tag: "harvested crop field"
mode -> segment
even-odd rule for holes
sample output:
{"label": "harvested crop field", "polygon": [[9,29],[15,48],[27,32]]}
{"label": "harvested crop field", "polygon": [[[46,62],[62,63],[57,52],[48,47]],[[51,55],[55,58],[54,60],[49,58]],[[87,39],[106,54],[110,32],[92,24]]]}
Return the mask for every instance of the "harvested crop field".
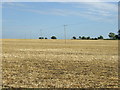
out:
{"label": "harvested crop field", "polygon": [[16,88],[22,87],[23,88],[118,88],[118,41],[116,40],[67,40],[67,42],[65,45],[64,40],[47,40],[23,39],[3,39],[2,46],[3,50],[2,54],[3,74],[3,86],[8,86]]}

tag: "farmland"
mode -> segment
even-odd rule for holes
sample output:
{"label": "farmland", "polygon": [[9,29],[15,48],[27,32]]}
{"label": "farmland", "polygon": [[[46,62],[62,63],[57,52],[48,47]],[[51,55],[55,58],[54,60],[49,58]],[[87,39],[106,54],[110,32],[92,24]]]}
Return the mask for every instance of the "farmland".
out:
{"label": "farmland", "polygon": [[4,85],[17,88],[21,87],[26,88],[117,88],[118,86],[118,41],[116,40],[67,40],[67,42],[65,45],[64,40],[49,40],[21,39],[3,39],[2,45],[3,53],[2,51],[3,77],[3,85]]}

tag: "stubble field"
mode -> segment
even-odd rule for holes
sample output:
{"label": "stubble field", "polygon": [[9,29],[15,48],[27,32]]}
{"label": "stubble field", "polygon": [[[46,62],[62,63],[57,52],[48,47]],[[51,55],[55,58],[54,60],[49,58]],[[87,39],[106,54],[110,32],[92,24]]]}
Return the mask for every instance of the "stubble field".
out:
{"label": "stubble field", "polygon": [[64,40],[43,40],[27,39],[29,40],[21,39],[3,39],[2,44],[2,50],[3,48],[2,57],[3,79],[3,86],[8,86],[17,88],[21,87],[26,88],[117,88],[118,86],[118,41],[116,40],[67,40],[67,42],[65,45]]}

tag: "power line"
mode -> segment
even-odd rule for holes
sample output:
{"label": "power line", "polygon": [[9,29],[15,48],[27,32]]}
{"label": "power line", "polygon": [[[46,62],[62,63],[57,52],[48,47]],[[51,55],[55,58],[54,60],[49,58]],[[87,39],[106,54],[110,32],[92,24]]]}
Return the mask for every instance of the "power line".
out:
{"label": "power line", "polygon": [[49,27],[43,28],[46,30],[54,29],[62,27],[62,25],[57,25],[59,26]]}

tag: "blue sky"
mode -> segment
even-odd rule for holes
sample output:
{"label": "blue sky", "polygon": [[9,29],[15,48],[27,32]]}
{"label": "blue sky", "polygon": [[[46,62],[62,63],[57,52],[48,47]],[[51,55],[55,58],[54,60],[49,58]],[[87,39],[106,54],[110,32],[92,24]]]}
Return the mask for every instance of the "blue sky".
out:
{"label": "blue sky", "polygon": [[118,10],[117,2],[91,2],[7,2],[2,4],[2,16],[3,34],[3,38],[15,38],[19,39],[29,38],[36,39],[40,36],[42,35],[43,36],[49,38],[53,35],[57,36],[58,39],[63,39],[64,37],[64,25],[67,24],[66,30],[67,32],[67,38],[70,39],[74,36],[79,37],[77,36],[82,36],[99,37],[97,36],[102,35],[106,38],[108,37],[108,33],[111,32],[117,33],[118,25],[118,13],[117,8]]}

